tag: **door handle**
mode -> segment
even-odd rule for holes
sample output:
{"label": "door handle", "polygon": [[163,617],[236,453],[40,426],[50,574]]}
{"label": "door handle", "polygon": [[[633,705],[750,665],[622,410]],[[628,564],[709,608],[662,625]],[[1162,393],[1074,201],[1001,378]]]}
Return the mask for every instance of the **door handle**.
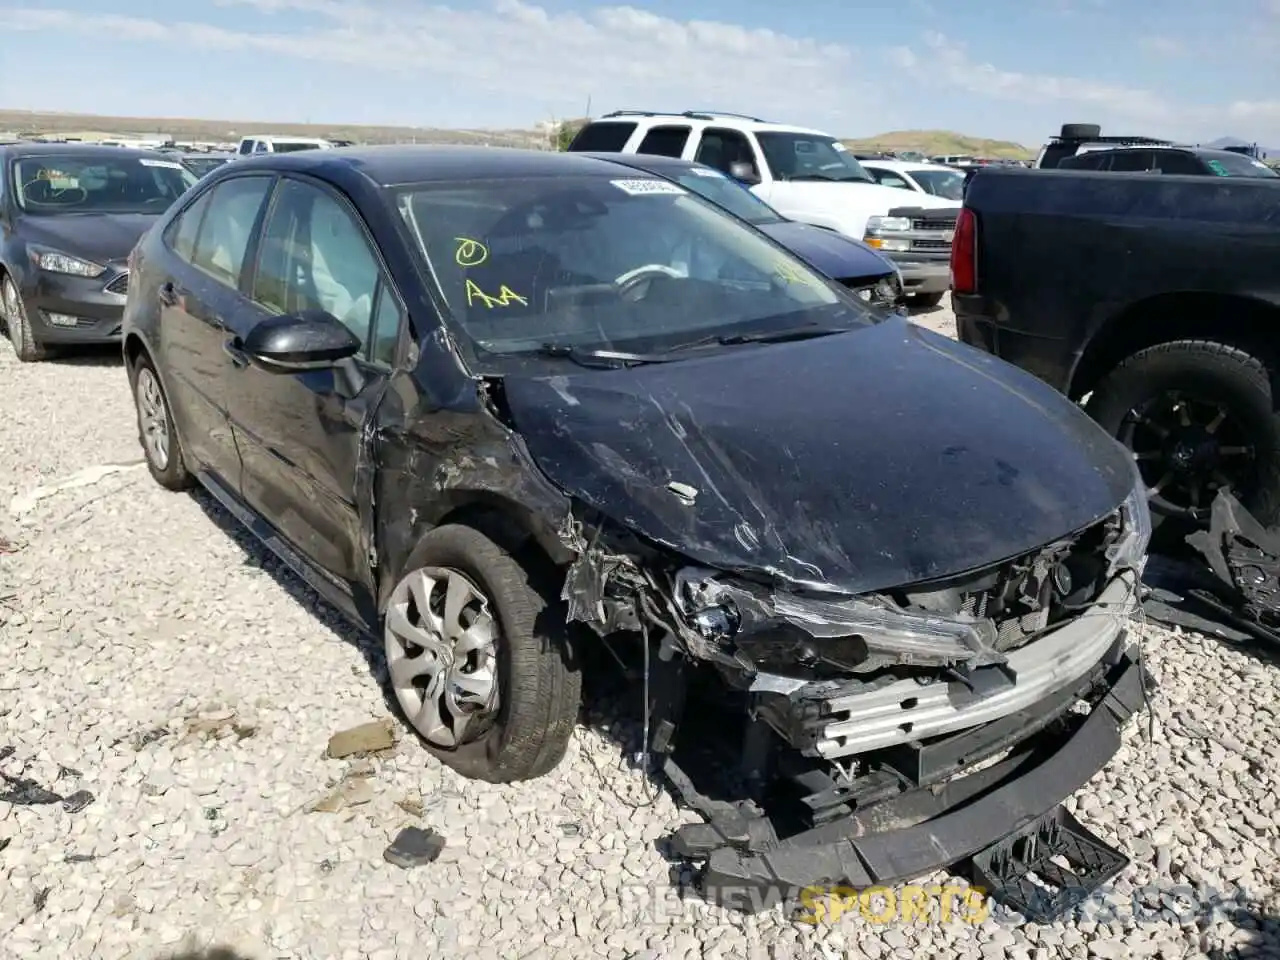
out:
{"label": "door handle", "polygon": [[179,301],[179,297],[173,282],[164,282],[158,289],[158,298],[163,306],[172,307],[177,305]]}
{"label": "door handle", "polygon": [[243,346],[243,342],[239,336],[233,336],[224,341],[223,350],[230,358],[233,366],[238,369],[242,369],[248,366],[250,362],[248,356],[244,351]]}

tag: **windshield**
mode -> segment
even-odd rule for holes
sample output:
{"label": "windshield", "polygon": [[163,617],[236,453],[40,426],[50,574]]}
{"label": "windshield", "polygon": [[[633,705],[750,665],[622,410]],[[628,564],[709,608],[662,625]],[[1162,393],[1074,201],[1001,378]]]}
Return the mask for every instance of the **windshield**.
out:
{"label": "windshield", "polygon": [[917,182],[924,191],[942,198],[962,201],[965,181],[964,174],[952,169],[938,169],[936,170],[912,170],[909,175]]}
{"label": "windshield", "polygon": [[869,174],[838,140],[827,136],[773,131],[756,133],[767,164],[774,178],[778,180],[805,180],[874,183]]}
{"label": "windshield", "polygon": [[783,220],[781,215],[747,188],[716,170],[696,167],[687,169],[675,179],[687,189],[726,209],[735,215],[753,224],[777,223]]}
{"label": "windshield", "polygon": [[273,152],[280,153],[294,152],[311,149],[318,149],[321,145],[313,142],[289,141],[271,140]]}
{"label": "windshield", "polygon": [[397,190],[396,206],[419,245],[454,318],[480,354],[514,355],[548,350],[546,346],[657,351],[688,345],[709,336],[751,334],[818,324],[848,327],[874,323],[878,318],[803,263],[752,229],[673,182],[634,176],[624,178],[566,177],[417,185]]}
{"label": "windshield", "polygon": [[1206,164],[1215,175],[1222,176],[1273,178],[1280,176],[1277,172],[1261,162],[1247,156],[1223,151],[1225,152],[1204,157]]}
{"label": "windshield", "polygon": [[132,156],[110,157],[100,156],[47,155],[14,160],[11,168],[16,197],[21,208],[31,214],[92,213],[161,213],[197,181],[197,177],[178,160]]}

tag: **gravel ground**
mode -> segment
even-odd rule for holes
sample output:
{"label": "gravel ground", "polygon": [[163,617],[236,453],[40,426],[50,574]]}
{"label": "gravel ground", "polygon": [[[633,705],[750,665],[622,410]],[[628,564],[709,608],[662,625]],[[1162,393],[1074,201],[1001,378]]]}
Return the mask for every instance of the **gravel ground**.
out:
{"label": "gravel ground", "polygon": [[[1022,957],[1280,955],[1273,889],[1280,855],[1279,670],[1258,654],[1192,634],[1141,626],[1147,658],[1162,686],[1152,721],[1130,724],[1120,755],[1071,802],[1091,826],[1135,859],[1101,902],[1070,922],[1038,926],[995,914],[984,921],[873,923],[854,911],[816,928],[772,912],[745,918],[697,903],[677,905],[653,841],[687,818],[663,792],[647,807],[641,777],[622,766],[617,730],[631,723],[602,717],[579,732],[562,767],[541,781],[502,788],[463,781],[431,759],[411,737],[367,761],[324,759],[331,733],[390,714],[375,680],[379,658],[204,497],[164,493],[142,469],[124,373],[110,355],[22,366],[0,347],[0,536],[0,663],[0,745],[15,748],[0,769],[65,794],[88,789],[96,799],[78,812],[0,802],[0,957],[155,957],[188,944],[225,943],[251,958],[408,958],[435,944],[447,955],[483,957]],[[405,824],[431,826],[449,843],[435,864],[402,871],[381,858],[390,837]],[[1241,901],[1234,913],[1185,902],[1194,883]],[[954,329],[948,310],[917,318],[938,330]],[[307,812],[319,800],[330,812]]]}

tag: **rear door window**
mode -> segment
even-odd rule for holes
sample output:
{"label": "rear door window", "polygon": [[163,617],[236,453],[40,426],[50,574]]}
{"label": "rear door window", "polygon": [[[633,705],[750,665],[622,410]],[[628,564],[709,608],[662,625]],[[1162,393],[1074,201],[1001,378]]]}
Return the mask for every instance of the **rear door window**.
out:
{"label": "rear door window", "polygon": [[272,178],[263,176],[233,178],[220,183],[214,189],[197,235],[192,263],[228,286],[238,287],[245,254],[257,223],[262,206],[272,184]]}
{"label": "rear door window", "polygon": [[637,149],[638,153],[678,158],[682,157],[691,132],[691,126],[655,126],[647,132]]}
{"label": "rear door window", "polygon": [[625,122],[601,121],[588,124],[581,129],[567,149],[573,152],[621,152],[638,126],[633,122]]}
{"label": "rear door window", "polygon": [[744,134],[736,130],[719,128],[707,128],[704,132],[694,160],[731,175],[734,163],[746,163],[751,165],[759,176],[760,166],[756,160],[755,153],[750,142]]}
{"label": "rear door window", "polygon": [[1159,166],[1152,150],[1123,150],[1113,152],[1110,170],[1114,172],[1145,172],[1154,170]]}

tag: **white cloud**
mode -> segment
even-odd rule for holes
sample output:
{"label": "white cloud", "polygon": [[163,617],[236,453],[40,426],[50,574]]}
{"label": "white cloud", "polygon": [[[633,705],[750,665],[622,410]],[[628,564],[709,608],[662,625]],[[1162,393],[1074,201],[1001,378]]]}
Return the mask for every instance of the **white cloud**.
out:
{"label": "white cloud", "polygon": [[[1004,69],[969,55],[967,45],[934,31],[925,34],[919,48],[894,48],[887,52],[890,62],[900,65],[920,63],[928,68],[917,74],[923,79],[986,98],[1044,107],[1048,128],[1054,128],[1063,120],[1079,119],[1127,128],[1126,132],[1194,139],[1238,131],[1261,140],[1280,139],[1280,101],[1242,101],[1224,104],[1178,104],[1148,89],[1082,77],[1027,73]],[[1279,6],[1280,0],[1267,0]]]}
{"label": "white cloud", "polygon": [[[1148,52],[1161,56],[1174,57],[1181,56],[1187,53],[1185,43],[1175,38],[1158,35],[1153,35],[1140,38],[1139,43],[1140,47]],[[1274,1],[1280,4],[1280,0]]]}
{"label": "white cloud", "polygon": [[[562,112],[579,112],[590,95],[596,107],[714,108],[793,116],[798,106],[806,116],[846,127],[854,116],[847,107],[873,90],[857,72],[855,51],[849,46],[715,21],[669,19],[632,6],[603,6],[584,14],[553,12],[524,0],[495,0],[492,5],[463,9],[399,0],[214,0],[221,6],[248,6],[265,15],[253,23],[261,29],[230,30],[181,19],[162,21],[30,7],[0,9],[0,21],[11,31],[70,31],[135,40],[158,40],[202,48],[255,49],[334,64],[347,64],[435,81],[437,96],[456,92],[471,103],[488,94],[535,101],[531,112],[557,108]],[[859,124],[890,120],[858,110]]]}

